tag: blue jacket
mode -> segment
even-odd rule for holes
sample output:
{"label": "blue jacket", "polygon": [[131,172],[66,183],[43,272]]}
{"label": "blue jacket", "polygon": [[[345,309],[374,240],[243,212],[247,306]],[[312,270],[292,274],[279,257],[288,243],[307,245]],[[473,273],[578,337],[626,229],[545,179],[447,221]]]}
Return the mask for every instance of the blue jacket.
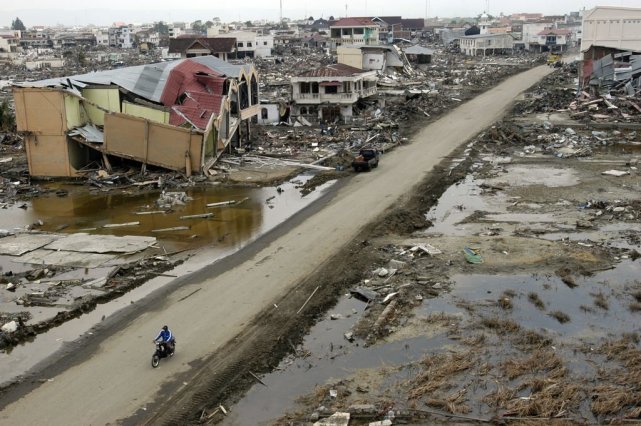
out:
{"label": "blue jacket", "polygon": [[163,329],[162,328],[158,335],[154,340],[156,341],[160,339],[162,339],[162,342],[170,342],[173,336],[170,329],[169,331],[169,329],[166,331]]}

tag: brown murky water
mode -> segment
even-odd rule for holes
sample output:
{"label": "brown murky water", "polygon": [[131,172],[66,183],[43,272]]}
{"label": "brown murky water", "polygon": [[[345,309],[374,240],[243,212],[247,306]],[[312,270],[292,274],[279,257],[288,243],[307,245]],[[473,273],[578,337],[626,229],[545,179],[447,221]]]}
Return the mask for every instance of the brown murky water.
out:
{"label": "brown murky water", "polygon": [[[275,187],[261,188],[228,188],[216,186],[185,190],[186,194],[193,199],[182,205],[175,205],[170,209],[163,209],[156,204],[161,191],[139,192],[118,191],[110,194],[83,188],[73,188],[74,192],[62,198],[54,195],[35,199],[22,208],[17,205],[0,211],[0,227],[5,229],[20,228],[41,221],[45,224],[35,228],[43,231],[68,233],[83,232],[94,234],[155,236],[168,252],[210,245],[222,247],[236,247],[280,223],[318,197],[321,190],[302,197],[296,186],[308,179],[308,176],[300,176],[292,181],[282,184],[280,193]],[[208,208],[207,204],[234,200],[243,202],[236,205]],[[180,219],[184,216],[198,215],[212,213],[214,217],[206,218]],[[189,227],[184,230],[157,232],[152,231],[178,227]],[[138,225],[109,228],[112,225],[125,224],[139,221]],[[163,211],[167,212],[151,214],[137,214]]]}
{"label": "brown murky water", "polygon": [[[169,253],[185,250],[194,250],[193,257],[170,272],[180,277],[197,270],[240,249],[283,222],[319,198],[334,182],[328,182],[304,197],[296,187],[312,177],[304,174],[279,186],[280,192],[276,187],[256,188],[228,188],[215,186],[184,191],[193,199],[164,213],[141,215],[135,213],[162,210],[156,204],[161,191],[105,193],[78,187],[66,197],[49,196],[36,199],[26,204],[19,203],[0,211],[0,229],[22,228],[42,220],[43,225],[35,228],[43,231],[68,233],[85,232],[96,234],[156,236],[158,244]],[[69,342],[89,333],[92,327],[106,317],[144,298],[153,291],[170,282],[173,278],[160,276],[129,292],[126,296],[98,306],[95,310],[36,337],[33,341],[15,348],[9,353],[0,353],[0,384],[9,382],[24,373]],[[12,260],[12,256],[0,256],[0,274],[8,271],[19,272],[30,268]],[[36,318],[53,316],[60,308],[37,307],[32,314]],[[25,309],[10,301],[0,301],[1,309],[9,312]],[[243,202],[236,205],[208,208],[207,204],[233,200]],[[180,219],[184,216],[198,215],[213,212],[213,218]],[[103,227],[110,224],[120,224],[140,221],[138,225],[115,228]],[[185,230],[158,232],[151,231],[176,227],[189,227]]]}

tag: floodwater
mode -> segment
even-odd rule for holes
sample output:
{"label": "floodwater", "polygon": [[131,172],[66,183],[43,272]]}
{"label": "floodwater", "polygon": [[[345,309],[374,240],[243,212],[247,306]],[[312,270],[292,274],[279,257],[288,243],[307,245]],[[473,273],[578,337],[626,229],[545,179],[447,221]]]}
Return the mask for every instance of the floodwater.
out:
{"label": "floodwater", "polygon": [[[43,231],[68,233],[81,232],[115,235],[155,236],[166,251],[170,252],[210,245],[227,248],[240,247],[254,236],[259,235],[283,221],[318,197],[322,191],[315,191],[303,198],[296,187],[312,177],[305,174],[280,185],[281,193],[275,187],[259,188],[214,186],[206,188],[188,189],[184,191],[191,200],[182,205],[175,205],[170,209],[159,207],[156,203],[160,195],[160,191],[143,192],[122,190],[104,193],[100,191],[76,187],[67,196],[59,197],[53,194],[35,199],[21,208],[19,204],[0,212],[3,229],[20,228],[41,221],[45,224],[35,228]],[[226,201],[243,201],[237,205],[208,208],[206,204]],[[214,217],[188,219],[183,216],[203,215],[211,212]],[[166,230],[179,227],[188,227],[183,230]],[[136,223],[140,224],[117,227],[112,226]],[[62,186],[52,186],[57,189],[70,189]]]}
{"label": "floodwater", "polygon": [[[625,294],[625,290],[638,285],[641,274],[641,262],[625,261],[612,270],[577,279],[578,287],[571,289],[557,277],[550,275],[454,275],[452,290],[434,299],[426,299],[414,312],[416,317],[427,317],[431,314],[442,313],[458,316],[468,322],[474,321],[467,310],[460,306],[460,302],[472,303],[476,308],[476,315],[491,317],[507,315],[495,304],[504,291],[511,290],[516,293],[510,318],[525,329],[543,332],[565,343],[587,341],[607,336],[614,330],[618,333],[641,333],[637,314],[627,307],[635,299]],[[315,325],[298,348],[309,352],[310,356],[295,358],[291,356],[283,360],[273,372],[260,378],[267,385],[255,384],[242,399],[230,408],[228,416],[223,421],[224,425],[271,424],[287,412],[296,409],[298,397],[312,393],[317,387],[355,376],[356,370],[385,368],[392,375],[385,380],[406,380],[410,365],[421,360],[427,354],[441,353],[452,348],[457,342],[448,338],[446,331],[364,347],[358,342],[350,343],[343,337],[359,319],[366,304],[346,296]],[[537,293],[545,305],[545,310],[538,310],[528,299],[528,293]],[[595,294],[603,293],[609,306],[607,310],[594,307]],[[570,316],[570,321],[562,324],[548,314],[555,311],[561,311]],[[577,358],[570,367],[579,370],[586,368],[588,364]],[[344,318],[331,320],[331,314],[341,314]]]}
{"label": "floodwater", "polygon": [[[8,353],[0,353],[0,384],[5,384],[24,374],[66,344],[91,333],[91,329],[106,317],[143,299],[152,292],[172,281],[171,275],[184,276],[233,253],[254,241],[321,197],[335,182],[328,182],[303,197],[297,187],[309,179],[312,175],[301,175],[279,186],[280,192],[276,187],[256,188],[241,187],[229,188],[216,186],[186,190],[192,200],[165,213],[150,215],[135,215],[140,211],[154,211],[161,210],[154,204],[160,195],[159,191],[140,193],[104,193],[97,191],[75,191],[64,197],[50,196],[36,199],[21,209],[19,204],[0,211],[2,229],[23,228],[40,220],[44,223],[38,229],[54,232],[84,232],[99,234],[156,236],[159,245],[168,253],[191,250],[192,255],[188,260],[162,276],[153,279],[127,293],[127,295],[98,306],[92,311],[38,336],[32,341],[14,348]],[[16,273],[32,269],[27,266],[13,262],[10,256],[0,256],[0,271]],[[30,307],[34,320],[52,318],[62,307]],[[212,208],[207,208],[207,203],[246,200],[236,205]],[[25,311],[25,307],[3,302],[1,310],[9,312]],[[139,221],[141,225],[118,228],[102,228],[107,224],[119,224]],[[189,230],[154,233],[150,231],[187,225]],[[181,216],[197,215],[210,212],[215,216],[205,219],[180,219]],[[82,269],[80,273],[92,275],[93,271]],[[89,290],[79,288],[86,295]],[[79,295],[72,292],[71,298]]]}
{"label": "floodwater", "polygon": [[[353,374],[359,369],[371,369],[404,365],[421,357],[425,352],[426,348],[442,346],[446,340],[441,336],[431,338],[421,337],[369,347],[360,346],[357,342],[348,342],[344,336],[358,320],[366,307],[366,303],[346,295],[326,314],[325,319],[316,324],[298,347],[299,351],[309,351],[309,357],[286,357],[273,372],[260,378],[267,385],[255,384],[240,401],[230,408],[228,415],[223,421],[223,425],[264,425],[271,424],[288,410],[294,408],[298,397],[313,392],[316,386],[324,385],[329,381],[335,381]],[[342,318],[335,320],[330,319],[333,314],[340,314]]]}
{"label": "floodwater", "polygon": [[[523,328],[543,333],[565,344],[591,342],[616,334],[641,332],[639,314],[629,307],[634,300],[629,290],[641,286],[641,262],[624,259],[613,269],[575,278],[577,287],[571,289],[554,274],[528,274],[512,275],[458,274],[451,277],[451,290],[433,299],[426,299],[413,313],[418,319],[440,312],[458,317],[473,328],[480,317],[508,317]],[[355,377],[359,369],[384,369],[387,375],[383,380],[390,382],[407,380],[409,375],[415,374],[412,365],[428,354],[443,352],[457,345],[457,341],[449,339],[446,330],[427,335],[422,328],[417,334],[403,333],[388,343],[383,342],[367,348],[358,341],[349,344],[343,337],[360,318],[365,304],[345,296],[312,328],[299,348],[310,352],[308,357],[286,357],[272,373],[260,377],[266,386],[256,383],[239,402],[230,407],[229,414],[223,421],[224,425],[270,424],[285,414],[297,410],[297,397],[312,394],[316,387]],[[476,211],[499,212],[487,220],[554,223],[553,214],[505,214],[506,207],[515,201],[501,191],[488,195],[481,186],[484,181],[469,177],[447,189],[439,201],[425,216],[435,224],[426,231],[454,236],[469,235],[471,226],[463,220]],[[596,241],[621,247],[641,249],[627,241],[626,233],[640,230],[639,224],[607,223],[592,231],[577,232],[573,226],[564,233],[559,223],[559,232],[543,234],[541,238],[556,240],[566,239]],[[577,183],[576,174],[571,170],[544,167],[532,174],[530,169],[509,166],[509,176],[500,178],[509,180],[511,185],[530,185],[571,186]],[[579,374],[592,368],[589,359],[566,353],[569,367]],[[497,300],[507,290],[514,292],[513,308],[508,314],[497,306]],[[543,309],[537,308],[527,297],[535,292],[545,305]],[[559,311],[569,316],[570,321],[562,323],[549,314]],[[596,305],[597,295],[607,301],[607,310]],[[466,303],[475,306],[473,315],[464,308]],[[331,314],[342,314],[342,319],[332,321]],[[478,406],[473,414],[482,414],[482,407]]]}

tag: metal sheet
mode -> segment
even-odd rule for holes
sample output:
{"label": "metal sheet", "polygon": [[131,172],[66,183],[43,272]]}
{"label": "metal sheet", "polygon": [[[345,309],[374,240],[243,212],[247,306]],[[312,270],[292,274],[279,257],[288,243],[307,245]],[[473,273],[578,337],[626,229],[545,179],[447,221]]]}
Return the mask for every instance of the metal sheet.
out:
{"label": "metal sheet", "polygon": [[416,55],[432,55],[434,54],[434,50],[417,45],[415,45],[405,49],[405,54]]}
{"label": "metal sheet", "polygon": [[5,255],[19,256],[42,247],[53,242],[59,237],[55,235],[43,234],[19,234],[14,236],[7,236],[0,239],[0,254]]}
{"label": "metal sheet", "polygon": [[104,133],[99,129],[95,126],[91,124],[88,124],[84,126],[77,128],[73,130],[68,133],[69,136],[82,136],[86,141],[94,143],[104,143]]}
{"label": "metal sheet", "polygon": [[84,233],[78,233],[69,235],[54,242],[44,248],[51,250],[62,250],[75,252],[92,253],[134,253],[142,251],[148,248],[156,242],[156,237],[150,237],[126,236],[121,237],[108,235],[92,235]]}
{"label": "metal sheet", "polygon": [[39,249],[12,260],[15,262],[31,264],[63,266],[83,268],[96,268],[106,263],[115,259],[117,255],[102,254],[94,253],[85,253],[69,251],[57,251],[45,249]]}

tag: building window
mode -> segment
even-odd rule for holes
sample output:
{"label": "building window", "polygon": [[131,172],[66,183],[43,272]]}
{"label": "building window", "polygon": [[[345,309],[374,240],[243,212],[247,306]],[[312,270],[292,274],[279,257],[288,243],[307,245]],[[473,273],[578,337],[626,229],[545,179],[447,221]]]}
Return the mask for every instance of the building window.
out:
{"label": "building window", "polygon": [[244,47],[244,46],[243,42],[238,42],[237,45],[237,47]]}
{"label": "building window", "polygon": [[365,34],[364,33],[364,29],[362,28],[355,28],[354,30],[354,34],[359,35]]}
{"label": "building window", "polygon": [[261,111],[261,119],[265,120],[268,119],[268,112],[267,108],[262,108]]}
{"label": "building window", "polygon": [[247,45],[247,47],[252,47],[252,42],[248,42]]}
{"label": "building window", "polygon": [[336,86],[326,86],[325,89],[325,93],[328,94],[337,94],[338,92],[338,87]]}
{"label": "building window", "polygon": [[300,114],[303,115],[307,115],[308,113],[307,107],[303,106],[300,109]]}
{"label": "building window", "polygon": [[265,41],[264,43],[263,41],[263,45],[266,46],[269,44]]}
{"label": "building window", "polygon": [[300,85],[300,93],[305,94],[310,93],[311,89],[311,87],[310,83],[305,82],[301,82]]}

